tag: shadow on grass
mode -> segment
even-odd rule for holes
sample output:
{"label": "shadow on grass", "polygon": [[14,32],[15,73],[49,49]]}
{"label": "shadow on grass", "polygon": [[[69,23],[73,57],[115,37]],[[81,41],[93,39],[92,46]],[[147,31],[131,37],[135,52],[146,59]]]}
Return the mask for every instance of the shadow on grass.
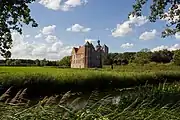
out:
{"label": "shadow on grass", "polygon": [[0,95],[2,94],[8,89],[13,86],[12,95],[13,97],[19,90],[23,89],[27,89],[26,93],[28,99],[39,97],[51,96],[57,94],[63,94],[67,92],[67,91],[76,92],[80,92],[84,93],[91,92],[94,90],[98,90],[98,91],[102,92],[105,90],[110,90],[126,88],[138,86],[142,86],[146,84],[153,85],[157,85],[160,83],[165,83],[163,82],[171,83],[180,80],[180,73],[172,72],[168,73],[153,73],[131,74],[124,74],[119,75],[107,74],[106,73],[102,74],[98,73],[99,74],[90,74],[86,77],[77,75],[73,77],[73,76],[69,77],[65,77],[59,76],[61,77],[56,77],[46,74],[25,74],[17,76],[12,76],[8,75],[6,76],[2,76],[1,81],[0,79],[1,88]]}

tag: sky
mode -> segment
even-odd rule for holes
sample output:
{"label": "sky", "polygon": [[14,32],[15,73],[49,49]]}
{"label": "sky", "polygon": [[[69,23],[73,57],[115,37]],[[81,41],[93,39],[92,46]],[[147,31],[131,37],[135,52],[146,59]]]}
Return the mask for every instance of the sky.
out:
{"label": "sky", "polygon": [[23,27],[23,35],[19,35],[18,33],[14,31],[12,32],[13,46],[11,50],[12,54],[12,58],[33,59],[41,59],[45,58],[49,60],[58,60],[70,54],[73,47],[84,45],[85,41],[89,41],[96,45],[96,41],[99,39],[102,45],[105,44],[109,47],[109,52],[116,52],[120,53],[122,52],[139,51],[144,48],[148,48],[154,51],[165,49],[174,50],[180,48],[180,34],[176,34],[175,36],[165,38],[161,38],[161,33],[165,26],[166,20],[160,20],[155,23],[151,23],[147,18],[148,13],[150,12],[148,8],[149,2],[145,7],[143,12],[143,16],[139,17],[132,17],[131,15],[128,20],[128,15],[132,10],[132,6],[136,0],[35,0],[37,1],[29,5],[31,12],[31,16],[35,19],[39,26],[35,28],[25,25]]}

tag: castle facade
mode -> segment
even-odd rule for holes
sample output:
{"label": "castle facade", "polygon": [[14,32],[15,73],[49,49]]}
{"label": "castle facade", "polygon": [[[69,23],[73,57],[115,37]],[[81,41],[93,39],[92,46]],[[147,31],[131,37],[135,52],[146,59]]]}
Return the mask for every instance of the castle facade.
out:
{"label": "castle facade", "polygon": [[102,68],[103,62],[103,61],[106,57],[109,51],[109,49],[105,44],[102,46],[101,47],[100,42],[98,39],[98,44],[95,48],[93,45],[93,44],[87,41],[84,46],[79,46],[79,48],[73,47],[71,54],[71,68]]}

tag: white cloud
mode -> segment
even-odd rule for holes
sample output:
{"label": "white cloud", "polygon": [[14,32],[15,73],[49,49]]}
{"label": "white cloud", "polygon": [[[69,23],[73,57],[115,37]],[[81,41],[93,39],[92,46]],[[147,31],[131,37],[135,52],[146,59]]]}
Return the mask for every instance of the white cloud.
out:
{"label": "white cloud", "polygon": [[139,39],[144,40],[150,40],[155,38],[157,34],[157,31],[154,29],[149,32],[147,32],[147,31],[141,34],[139,38]]}
{"label": "white cloud", "polygon": [[55,31],[56,25],[49,25],[51,26],[44,27],[41,32],[43,33],[41,34],[47,35],[51,34]]}
{"label": "white cloud", "polygon": [[179,32],[175,34],[175,38],[178,39],[180,39],[180,32]]}
{"label": "white cloud", "polygon": [[121,47],[124,48],[131,48],[135,45],[131,43],[124,43],[126,44],[122,44]]}
{"label": "white cloud", "polygon": [[88,40],[89,43],[92,43],[98,40],[94,39],[85,39],[85,44]]}
{"label": "white cloud", "polygon": [[115,37],[120,37],[124,36],[133,31],[133,27],[135,26],[139,26],[143,25],[148,22],[148,19],[144,16],[140,16],[136,17],[134,16],[133,18],[132,14],[129,18],[130,19],[121,24],[117,24],[117,27],[113,30],[112,31],[112,36]]}
{"label": "white cloud", "polygon": [[48,43],[53,43],[59,40],[58,39],[57,37],[52,35],[48,35],[45,39]]}
{"label": "white cloud", "polygon": [[166,46],[164,45],[158,46],[152,49],[151,51],[158,51],[166,49],[172,51],[179,49],[180,49],[180,44],[175,44],[171,46]]}
{"label": "white cloud", "polygon": [[129,21],[127,21],[122,24],[117,24],[117,28],[112,32],[112,36],[116,37],[120,37],[124,36],[132,31],[132,28],[130,24],[129,25]]}
{"label": "white cloud", "polygon": [[129,18],[130,23],[134,24],[135,26],[139,26],[143,25],[148,22],[148,20],[146,16],[138,16],[138,17],[130,15]]}
{"label": "white cloud", "polygon": [[89,2],[86,0],[65,0],[67,1],[63,0],[40,0],[39,3],[49,9],[56,10],[68,11],[72,9],[71,8],[77,7],[78,6],[85,5]]}
{"label": "white cloud", "polygon": [[[40,33],[35,36],[35,38],[42,38],[42,37],[46,37],[48,42],[49,41],[49,39],[52,39],[52,35],[49,35],[52,34],[55,31],[56,25],[50,25],[43,28],[42,30],[40,30]],[[50,38],[51,37],[51,38]]]}
{"label": "white cloud", "polygon": [[60,6],[61,0],[40,0],[39,3],[43,5],[49,9],[55,10],[59,10],[60,8]]}
{"label": "white cloud", "polygon": [[31,36],[29,35],[25,35],[26,38],[29,38]]}
{"label": "white cloud", "polygon": [[92,29],[90,28],[85,28],[85,27],[78,24],[75,24],[73,25],[69,28],[65,29],[68,31],[75,32],[88,32]]}
{"label": "white cloud", "polygon": [[68,0],[64,3],[67,5],[71,7],[74,7],[79,6],[83,4],[85,4],[89,1],[85,0]]}
{"label": "white cloud", "polygon": [[37,38],[35,39],[40,38],[42,37],[42,34],[40,33],[34,37]]}
{"label": "white cloud", "polygon": [[53,38],[57,38],[57,41],[56,41],[49,43],[37,43],[37,41],[35,41],[31,43],[26,41],[26,37],[24,35],[20,35],[20,34],[16,32],[12,32],[13,46],[11,50],[12,54],[12,58],[25,59],[41,59],[45,58],[49,60],[58,60],[67,55],[70,55],[72,48],[72,46],[64,45],[61,40],[60,40],[56,37]]}

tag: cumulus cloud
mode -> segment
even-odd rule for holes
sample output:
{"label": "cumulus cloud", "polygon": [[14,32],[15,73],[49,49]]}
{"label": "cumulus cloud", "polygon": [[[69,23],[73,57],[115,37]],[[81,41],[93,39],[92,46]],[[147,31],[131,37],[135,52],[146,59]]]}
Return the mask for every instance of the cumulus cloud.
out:
{"label": "cumulus cloud", "polygon": [[157,34],[157,33],[156,29],[154,29],[149,32],[147,31],[141,34],[139,38],[139,39],[144,40],[150,40],[155,38]]}
{"label": "cumulus cloud", "polygon": [[41,34],[47,35],[51,34],[55,31],[56,25],[49,25],[51,26],[44,27],[41,32],[43,33]]}
{"label": "cumulus cloud", "polygon": [[27,41],[26,42],[26,37],[24,35],[20,35],[20,34],[16,32],[12,32],[13,46],[11,50],[12,54],[12,58],[25,59],[43,59],[45,58],[49,60],[58,60],[67,55],[70,55],[72,48],[72,46],[64,45],[60,39],[56,37],[52,36],[46,38],[48,42],[49,43],[42,42],[44,43],[35,41],[31,43]]}
{"label": "cumulus cloud", "polygon": [[83,4],[87,4],[88,1],[86,0],[68,0],[64,3],[70,7],[74,7],[79,6]]}
{"label": "cumulus cloud", "polygon": [[45,27],[41,30],[40,29],[40,33],[36,35],[35,34],[35,38],[38,38],[36,39],[41,38],[43,38],[41,37],[47,36],[49,40],[49,37],[53,37],[48,35],[52,34],[55,30],[56,26],[57,25],[50,25]]}
{"label": "cumulus cloud", "polygon": [[92,29],[90,28],[85,28],[85,27],[78,24],[75,24],[73,25],[69,28],[66,29],[66,31],[77,32],[88,32]]}
{"label": "cumulus cloud", "polygon": [[121,24],[117,24],[116,28],[113,30],[112,31],[112,36],[115,37],[120,37],[124,36],[133,31],[133,27],[136,26],[141,26],[148,22],[148,19],[144,16],[137,16],[139,17],[134,16],[133,18],[132,14],[129,18],[130,19]]}
{"label": "cumulus cloud", "polygon": [[41,0],[38,2],[46,7],[46,8],[54,10],[59,10],[60,8],[60,4],[62,0]]}
{"label": "cumulus cloud", "polygon": [[98,40],[94,39],[85,39],[85,44],[87,42],[92,43]]}
{"label": "cumulus cloud", "polygon": [[121,47],[124,48],[131,48],[135,45],[131,43],[124,43],[126,44],[122,44]]}
{"label": "cumulus cloud", "polygon": [[35,38],[41,38],[42,36],[42,34],[40,33],[36,35],[35,34]]}
{"label": "cumulus cloud", "polygon": [[52,35],[49,35],[45,38],[46,42],[51,43],[53,43],[58,41],[58,38],[57,37]]}
{"label": "cumulus cloud", "polygon": [[29,35],[25,35],[26,38],[29,38],[31,36]]}
{"label": "cumulus cloud", "polygon": [[175,34],[175,38],[178,39],[180,39],[180,32],[179,32]]}
{"label": "cumulus cloud", "polygon": [[67,11],[72,10],[70,9],[78,6],[85,5],[89,2],[86,0],[40,0],[39,3],[49,9],[56,10],[57,10]]}
{"label": "cumulus cloud", "polygon": [[175,44],[171,46],[166,46],[164,45],[158,46],[150,50],[153,51],[151,52],[158,51],[166,49],[172,51],[180,49],[180,44]]}

